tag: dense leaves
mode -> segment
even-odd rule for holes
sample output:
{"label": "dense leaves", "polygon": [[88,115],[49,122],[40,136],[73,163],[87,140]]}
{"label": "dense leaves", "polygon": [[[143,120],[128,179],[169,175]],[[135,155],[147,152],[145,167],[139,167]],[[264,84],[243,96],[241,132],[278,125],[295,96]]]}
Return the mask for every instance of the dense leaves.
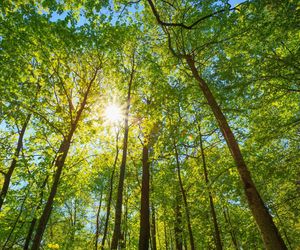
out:
{"label": "dense leaves", "polygon": [[[238,4],[229,1],[110,1],[63,1],[3,1],[0,5],[0,187],[0,244],[3,249],[115,249],[112,238],[121,249],[143,249],[145,245],[152,249],[298,249],[300,245],[300,167],[300,84],[299,5],[297,1],[248,1]],[[285,248],[281,245],[270,247],[247,195],[247,188],[226,134],[229,128],[232,132],[264,206],[284,242]],[[227,130],[223,128],[201,85],[201,80],[206,84],[229,125]],[[105,109],[112,104],[119,108],[123,118],[113,121]],[[113,232],[120,222],[120,233]]]}

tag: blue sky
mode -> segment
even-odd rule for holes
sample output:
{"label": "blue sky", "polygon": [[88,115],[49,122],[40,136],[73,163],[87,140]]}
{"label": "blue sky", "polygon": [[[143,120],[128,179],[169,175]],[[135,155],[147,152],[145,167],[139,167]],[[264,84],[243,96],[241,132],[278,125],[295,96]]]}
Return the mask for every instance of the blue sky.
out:
{"label": "blue sky", "polygon": [[240,3],[245,2],[244,0],[229,0],[229,3],[233,6],[234,6]]}
{"label": "blue sky", "polygon": [[[66,17],[67,13],[58,14],[56,13],[52,15],[51,21],[63,20]],[[240,3],[245,2],[245,0],[229,0],[229,3],[232,7]],[[80,26],[82,26],[86,21],[86,19],[85,18],[81,16],[77,25]],[[129,7],[129,11],[134,12],[137,10],[133,7]],[[106,10],[102,11],[105,12],[105,11]]]}

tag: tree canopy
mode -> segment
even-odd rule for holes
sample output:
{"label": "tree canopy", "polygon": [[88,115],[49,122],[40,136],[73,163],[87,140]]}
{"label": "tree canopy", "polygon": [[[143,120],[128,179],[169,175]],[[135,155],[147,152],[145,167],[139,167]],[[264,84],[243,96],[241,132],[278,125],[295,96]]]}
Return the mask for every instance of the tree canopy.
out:
{"label": "tree canopy", "polygon": [[0,2],[0,245],[2,249],[152,249],[200,249],[300,249],[300,51],[299,2],[295,0],[252,0],[246,1],[220,0],[186,1],[170,0],[107,1],[77,0],[14,0]]}

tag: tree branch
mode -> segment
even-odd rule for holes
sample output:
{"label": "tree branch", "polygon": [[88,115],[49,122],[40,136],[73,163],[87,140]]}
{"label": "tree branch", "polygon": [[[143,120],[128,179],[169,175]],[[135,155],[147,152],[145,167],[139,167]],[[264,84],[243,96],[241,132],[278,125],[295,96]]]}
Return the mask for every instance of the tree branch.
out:
{"label": "tree branch", "polygon": [[215,16],[226,11],[230,11],[235,10],[241,5],[245,3],[246,2],[241,3],[236,6],[232,8],[226,9],[222,9],[214,12],[208,15],[204,16],[200,18],[196,21],[190,25],[187,25],[183,23],[171,23],[162,21],[159,14],[152,1],[153,0],[147,0],[155,17],[157,21],[161,26],[170,27],[179,27],[190,30],[192,29],[201,22],[207,19]]}

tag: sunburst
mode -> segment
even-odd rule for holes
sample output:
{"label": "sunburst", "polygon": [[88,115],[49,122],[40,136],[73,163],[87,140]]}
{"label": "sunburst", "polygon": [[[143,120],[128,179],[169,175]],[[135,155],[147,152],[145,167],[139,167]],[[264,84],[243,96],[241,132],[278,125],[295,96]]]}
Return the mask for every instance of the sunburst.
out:
{"label": "sunburst", "polygon": [[104,117],[107,122],[113,124],[119,123],[123,119],[124,115],[123,116],[122,110],[120,106],[116,104],[109,104],[105,109],[104,113]]}

